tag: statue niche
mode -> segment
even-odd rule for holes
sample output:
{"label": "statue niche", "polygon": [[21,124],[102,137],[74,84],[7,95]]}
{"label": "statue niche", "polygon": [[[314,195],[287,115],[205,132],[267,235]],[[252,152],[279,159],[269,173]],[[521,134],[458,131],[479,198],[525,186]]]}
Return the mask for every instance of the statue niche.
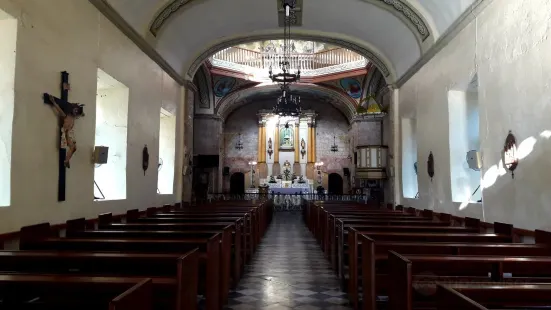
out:
{"label": "statue niche", "polygon": [[280,128],[280,142],[279,140],[280,145],[280,149],[293,149],[294,147],[294,141],[293,136],[294,138],[294,132],[292,126],[289,126],[289,125],[288,121],[284,126]]}

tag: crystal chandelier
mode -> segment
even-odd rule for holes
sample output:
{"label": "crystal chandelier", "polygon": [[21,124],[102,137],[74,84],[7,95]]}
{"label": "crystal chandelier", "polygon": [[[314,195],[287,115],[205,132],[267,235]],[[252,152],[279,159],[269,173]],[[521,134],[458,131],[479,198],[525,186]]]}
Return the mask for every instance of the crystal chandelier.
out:
{"label": "crystal chandelier", "polygon": [[281,86],[282,91],[282,95],[277,99],[277,103],[273,109],[273,113],[280,116],[297,116],[301,114],[300,101],[300,97],[291,95],[288,84],[285,84]]}
{"label": "crystal chandelier", "polygon": [[296,0],[282,0],[283,6],[285,10],[284,25],[283,59],[279,62],[279,66],[282,72],[277,74],[273,74],[272,67],[271,65],[269,71],[269,76],[272,82],[285,84],[297,82],[300,78],[300,67],[299,65],[297,73],[291,73],[290,56],[292,47],[291,44],[291,23],[292,19],[291,14],[291,9],[294,9],[296,4]]}

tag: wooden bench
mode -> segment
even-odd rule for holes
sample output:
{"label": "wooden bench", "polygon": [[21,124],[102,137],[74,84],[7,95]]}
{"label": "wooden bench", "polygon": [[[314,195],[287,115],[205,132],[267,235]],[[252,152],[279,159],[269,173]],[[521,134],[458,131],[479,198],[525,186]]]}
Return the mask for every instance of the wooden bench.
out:
{"label": "wooden bench", "polygon": [[437,284],[437,310],[476,310],[499,309],[549,309],[551,302],[551,285],[537,285],[533,284],[527,285],[498,285],[491,283],[486,284],[478,284],[474,285],[464,284],[447,285]]}
{"label": "wooden bench", "polygon": [[0,275],[0,308],[13,310],[26,309],[43,309],[70,310],[74,309],[93,310],[146,310],[153,309],[152,297],[152,280],[139,278],[95,277],[86,277],[38,275]]}
{"label": "wooden bench", "polygon": [[376,295],[384,295],[387,288],[387,282],[393,280],[382,281],[378,275],[388,273],[387,269],[388,254],[391,250],[402,255],[414,254],[445,255],[483,255],[506,256],[551,256],[551,247],[547,244],[496,243],[492,244],[456,242],[441,242],[437,243],[423,242],[376,242],[366,235],[361,234],[360,238],[362,245],[361,249],[362,253],[362,267],[361,274],[363,290],[363,309],[375,309]]}
{"label": "wooden bench", "polygon": [[203,238],[176,240],[162,239],[99,239],[67,238],[51,237],[51,231],[48,223],[25,227],[21,229],[21,237],[20,250],[75,251],[100,252],[157,253],[176,253],[183,254],[197,248],[199,252],[200,273],[199,280],[205,279],[204,285],[200,282],[199,288],[205,291],[207,309],[219,309],[221,298],[221,291],[220,278],[225,281],[224,277],[220,277],[220,263],[221,255],[220,250],[221,234],[216,234],[209,238]]}
{"label": "wooden bench", "polygon": [[[463,282],[514,282],[518,280],[525,282],[551,282],[551,267],[551,257],[522,257],[500,256],[471,256],[419,255],[402,255],[390,250],[388,261],[388,280],[393,282],[389,286],[389,310],[413,310],[415,305],[429,308],[434,301],[431,295],[436,291],[436,286],[432,287],[435,282],[450,282],[454,283]],[[414,286],[422,289],[415,291]],[[511,274],[507,278],[505,274]]]}

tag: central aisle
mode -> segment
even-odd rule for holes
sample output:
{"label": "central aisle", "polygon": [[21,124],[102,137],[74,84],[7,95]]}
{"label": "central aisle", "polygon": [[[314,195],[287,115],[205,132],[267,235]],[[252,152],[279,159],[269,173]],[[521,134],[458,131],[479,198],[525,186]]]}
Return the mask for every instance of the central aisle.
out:
{"label": "central aisle", "polygon": [[239,310],[244,309],[305,309],[343,310],[352,308],[347,307],[348,301],[344,293],[340,291],[338,281],[317,243],[302,221],[301,214],[297,212],[277,212],[252,262],[235,292],[231,293],[227,309]]}

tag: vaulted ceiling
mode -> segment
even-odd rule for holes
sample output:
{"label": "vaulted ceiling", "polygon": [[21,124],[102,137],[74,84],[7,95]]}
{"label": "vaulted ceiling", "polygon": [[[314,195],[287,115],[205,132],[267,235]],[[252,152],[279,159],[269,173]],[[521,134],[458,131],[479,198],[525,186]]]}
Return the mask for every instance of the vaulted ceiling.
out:
{"label": "vaulted ceiling", "polygon": [[[301,25],[292,29],[293,38],[325,42],[342,46],[364,55],[379,68],[390,84],[402,76],[473,3],[479,0],[298,0],[302,14]],[[148,44],[181,76],[189,80],[205,59],[218,50],[241,43],[267,39],[278,39],[283,35],[278,23],[277,5],[280,0],[89,0],[113,20],[118,20],[130,27],[139,38]]]}

